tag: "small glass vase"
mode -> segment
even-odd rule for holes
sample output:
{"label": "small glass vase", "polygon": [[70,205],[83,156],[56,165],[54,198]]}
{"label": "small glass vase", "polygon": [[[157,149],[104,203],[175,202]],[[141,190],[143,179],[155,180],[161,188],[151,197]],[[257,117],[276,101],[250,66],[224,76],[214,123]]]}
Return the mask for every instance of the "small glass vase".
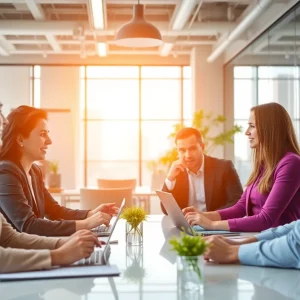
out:
{"label": "small glass vase", "polygon": [[127,221],[125,226],[126,232],[126,244],[128,245],[135,246],[139,246],[143,244],[143,222],[141,222],[138,226],[134,227],[129,223]]}
{"label": "small glass vase", "polygon": [[201,256],[177,256],[177,273],[178,287],[180,290],[189,291],[195,291],[200,290],[200,287],[203,281],[202,274],[201,260]]}

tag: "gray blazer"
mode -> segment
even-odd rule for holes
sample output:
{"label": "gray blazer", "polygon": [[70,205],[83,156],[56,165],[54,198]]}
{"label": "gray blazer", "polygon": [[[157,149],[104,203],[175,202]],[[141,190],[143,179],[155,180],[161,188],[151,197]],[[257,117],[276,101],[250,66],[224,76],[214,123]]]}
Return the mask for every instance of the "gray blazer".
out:
{"label": "gray blazer", "polygon": [[[220,159],[204,155],[204,188],[207,211],[214,211],[218,209],[222,209],[234,205],[240,198],[243,192],[243,190],[237,173],[231,161],[230,160]],[[181,209],[189,206],[189,184],[187,171],[183,171],[177,177],[175,186],[173,190],[170,192],[164,183],[163,190],[164,191],[172,193]],[[165,209],[161,203],[162,210],[166,214]]]}
{"label": "gray blazer", "polygon": [[41,172],[38,166],[33,163],[30,173],[32,181],[32,185],[34,194],[34,199],[31,191],[26,174],[21,166],[11,161],[0,161],[0,211],[5,217],[8,222],[18,231],[46,236],[65,236],[73,234],[76,230],[76,225],[74,220],[80,220],[86,218],[88,210],[73,210],[60,206],[53,198],[44,185]]}

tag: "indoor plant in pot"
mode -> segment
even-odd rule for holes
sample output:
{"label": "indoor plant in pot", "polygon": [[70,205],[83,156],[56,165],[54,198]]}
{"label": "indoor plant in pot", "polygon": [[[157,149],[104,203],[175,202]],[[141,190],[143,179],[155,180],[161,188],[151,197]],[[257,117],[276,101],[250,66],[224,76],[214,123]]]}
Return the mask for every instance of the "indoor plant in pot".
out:
{"label": "indoor plant in pot", "polygon": [[201,268],[201,257],[205,252],[209,245],[206,242],[201,236],[191,236],[183,232],[179,238],[173,238],[169,241],[172,247],[171,251],[172,250],[176,251],[177,255],[177,264],[178,284],[179,288],[186,290],[196,290],[200,289],[200,284],[202,279]]}
{"label": "indoor plant in pot", "polygon": [[59,167],[59,162],[57,161],[48,161],[49,174],[48,177],[48,185],[49,189],[56,190],[60,190],[61,188],[61,174],[58,173]]}
{"label": "indoor plant in pot", "polygon": [[147,215],[146,211],[142,208],[133,206],[134,207],[125,208],[121,216],[121,218],[125,219],[126,221],[126,243],[133,246],[138,245],[142,245],[143,241],[143,221],[145,221],[147,217]]}

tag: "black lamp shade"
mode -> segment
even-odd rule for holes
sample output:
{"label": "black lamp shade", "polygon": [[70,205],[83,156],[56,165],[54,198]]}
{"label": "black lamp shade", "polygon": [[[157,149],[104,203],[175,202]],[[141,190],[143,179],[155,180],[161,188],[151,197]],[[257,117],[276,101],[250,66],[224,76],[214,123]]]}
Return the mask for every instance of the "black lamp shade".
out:
{"label": "black lamp shade", "polygon": [[140,48],[145,47],[154,47],[158,46],[162,44],[162,38],[160,33],[158,29],[150,23],[144,19],[144,6],[140,4],[136,4],[138,5],[134,5],[133,16],[132,20],[128,23],[122,26],[118,31],[115,37],[115,44],[120,46],[129,47],[136,47]]}

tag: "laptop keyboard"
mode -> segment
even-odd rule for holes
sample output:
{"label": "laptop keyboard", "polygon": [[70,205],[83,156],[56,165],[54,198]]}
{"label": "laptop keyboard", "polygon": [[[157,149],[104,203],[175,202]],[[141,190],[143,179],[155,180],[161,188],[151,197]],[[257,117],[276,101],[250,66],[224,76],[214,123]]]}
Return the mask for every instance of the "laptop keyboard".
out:
{"label": "laptop keyboard", "polygon": [[102,250],[95,250],[91,255],[90,257],[81,259],[75,264],[78,265],[88,265],[103,264],[102,260],[102,256],[103,252]]}
{"label": "laptop keyboard", "polygon": [[111,226],[108,226],[108,227],[104,225],[101,225],[92,229],[92,232],[97,233],[99,233],[110,232],[111,228]]}

